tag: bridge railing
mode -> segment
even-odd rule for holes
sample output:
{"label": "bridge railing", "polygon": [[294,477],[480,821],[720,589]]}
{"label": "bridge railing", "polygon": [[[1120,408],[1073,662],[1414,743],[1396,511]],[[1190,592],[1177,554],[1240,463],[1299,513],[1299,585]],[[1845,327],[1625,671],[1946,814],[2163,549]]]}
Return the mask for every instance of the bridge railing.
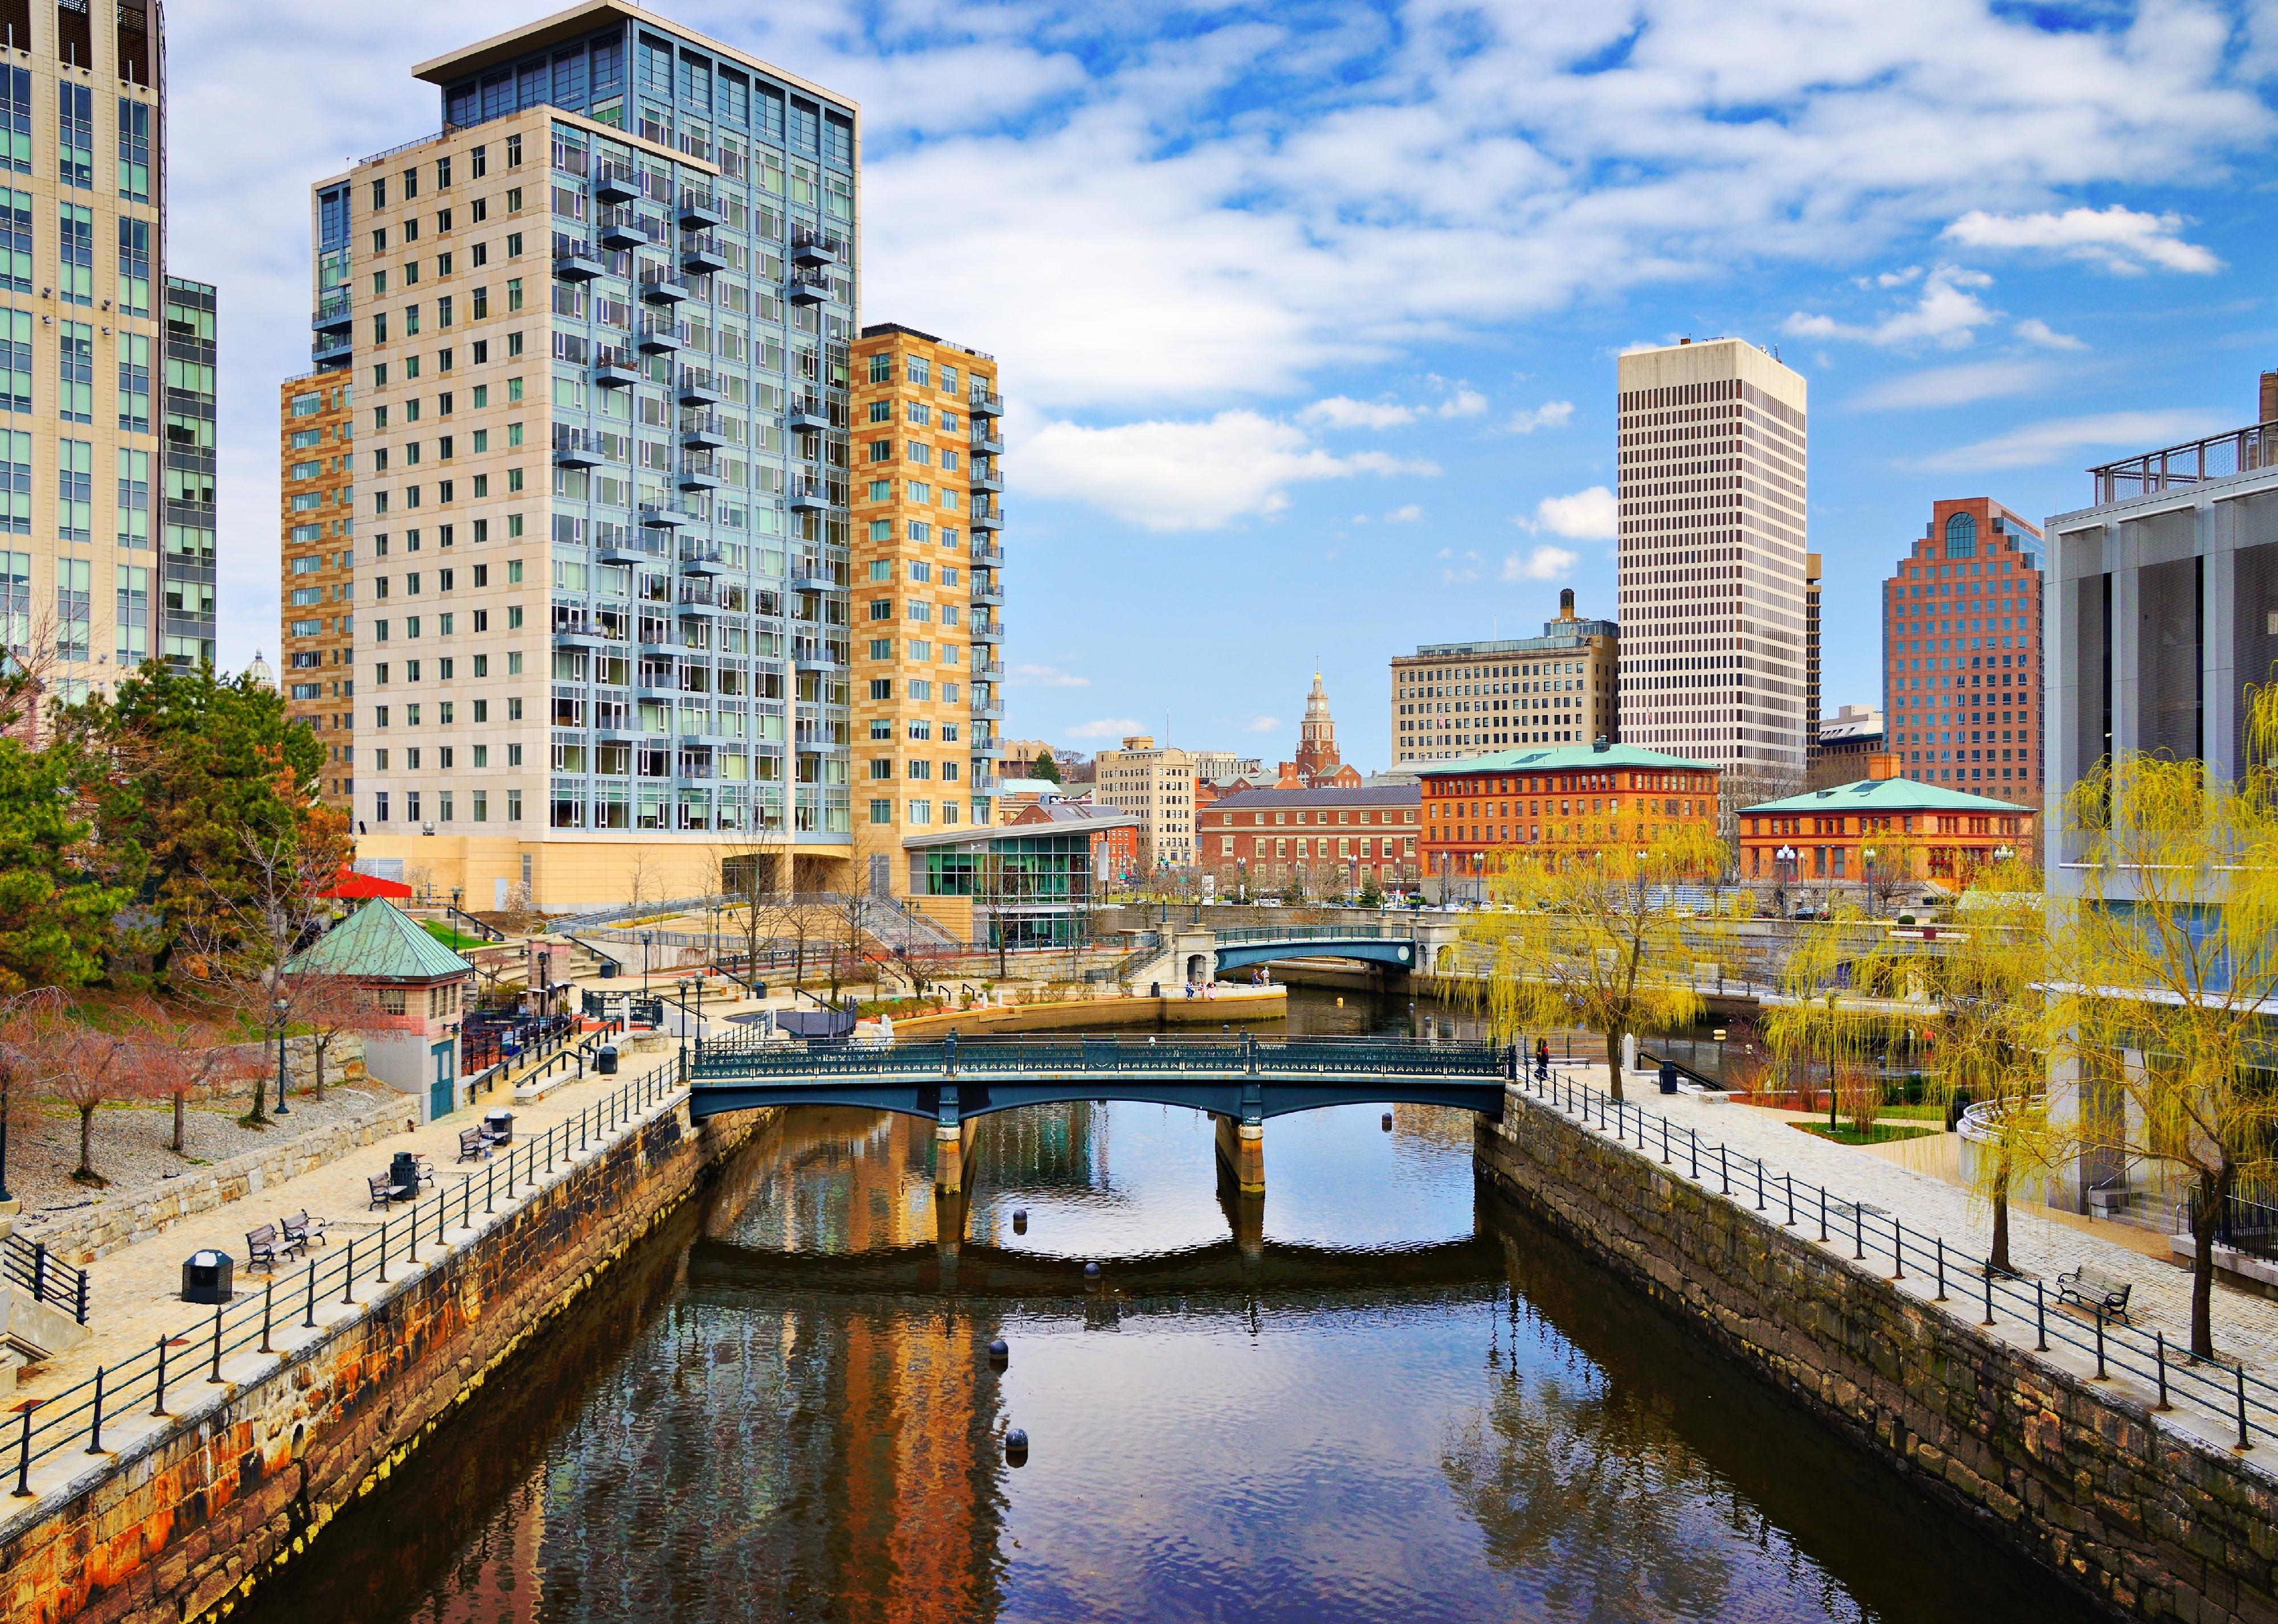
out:
{"label": "bridge railing", "polygon": [[1251,1074],[1272,1078],[1367,1073],[1388,1076],[1479,1079],[1510,1076],[1515,1050],[1488,1042],[1393,1038],[1283,1037],[1243,1033],[1164,1036],[1067,1034],[906,1040],[889,1044],[800,1044],[769,1042],[740,1033],[700,1041],[692,1048],[690,1075],[693,1084],[740,1079],[812,1077],[820,1081],[857,1077],[1173,1074],[1210,1076]]}
{"label": "bridge railing", "polygon": [[1220,946],[1246,945],[1287,942],[1337,941],[1414,942],[1413,929],[1395,926],[1292,926],[1214,931],[1216,943]]}
{"label": "bridge railing", "polygon": [[1778,1227],[1814,1233],[1823,1245],[1852,1244],[1854,1262],[1888,1260],[1893,1282],[1914,1277],[1934,1288],[1933,1303],[1946,1304],[1950,1280],[1962,1306],[1982,1309],[1981,1327],[2011,1324],[2033,1334],[2035,1352],[2048,1352],[2053,1340],[2094,1361],[2098,1380],[2117,1369],[2156,1389],[2160,1408],[2182,1407],[2214,1418],[2234,1432],[2238,1449],[2251,1449],[2257,1439],[2278,1439],[2278,1385],[2236,1363],[2198,1359],[2167,1344],[2163,1330],[2147,1330],[2091,1307],[2084,1321],[2050,1300],[2045,1283],[2002,1269],[1865,1201],[1850,1200],[1724,1144],[1557,1071],[1545,1079],[1528,1065],[1517,1086],[1550,1109],[1617,1140]]}

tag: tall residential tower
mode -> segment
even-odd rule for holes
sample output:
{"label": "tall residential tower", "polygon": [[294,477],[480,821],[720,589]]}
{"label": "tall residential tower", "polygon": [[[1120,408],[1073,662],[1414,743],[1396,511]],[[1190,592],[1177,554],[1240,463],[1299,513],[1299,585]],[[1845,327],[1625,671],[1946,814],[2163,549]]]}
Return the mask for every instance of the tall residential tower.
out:
{"label": "tall residential tower", "polygon": [[166,274],[163,18],[154,0],[121,0],[114,6],[17,6],[0,18],[0,131],[11,131],[0,153],[0,640],[7,655],[44,667],[50,691],[63,700],[80,699],[153,657],[188,668],[214,657],[214,289]]}
{"label": "tall residential tower", "polygon": [[1806,763],[1807,705],[1811,678],[1807,620],[1807,389],[1804,378],[1758,347],[1734,339],[1721,339],[1626,354],[1618,359],[1618,538],[1623,741],[1704,761],[1719,769],[1800,779]]}
{"label": "tall residential tower", "polygon": [[847,394],[857,279],[858,116],[853,103],[621,0],[592,0],[417,66],[440,93],[441,129],[316,186],[314,391],[353,385],[353,807],[361,857],[396,861],[491,907],[521,888],[544,907],[689,896],[718,888],[723,866],[751,865],[779,888],[818,889],[841,882],[851,842]]}

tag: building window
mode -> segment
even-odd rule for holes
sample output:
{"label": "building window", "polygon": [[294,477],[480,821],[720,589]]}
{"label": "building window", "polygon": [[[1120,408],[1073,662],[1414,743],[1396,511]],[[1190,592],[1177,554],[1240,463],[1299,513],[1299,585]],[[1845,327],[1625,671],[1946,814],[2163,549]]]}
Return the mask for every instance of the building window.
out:
{"label": "building window", "polygon": [[1967,513],[1957,513],[1950,515],[1945,527],[1945,556],[1950,559],[1974,558],[1976,553],[1976,523],[1974,516]]}

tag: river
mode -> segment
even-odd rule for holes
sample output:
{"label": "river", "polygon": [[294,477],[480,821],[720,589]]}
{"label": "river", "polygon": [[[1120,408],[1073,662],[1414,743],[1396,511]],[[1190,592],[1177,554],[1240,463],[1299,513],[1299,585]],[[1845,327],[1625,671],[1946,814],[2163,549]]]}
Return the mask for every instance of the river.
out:
{"label": "river", "polygon": [[[1337,1109],[1269,1123],[1263,1211],[1218,1195],[1208,1121],[1163,1107],[1084,1102],[988,1117],[944,1246],[925,1124],[822,1108],[787,1113],[467,1407],[239,1610],[252,1624],[506,1624],[541,1620],[1512,1620],[2087,1619],[2053,1580],[1948,1517],[1473,1180],[1469,1116],[1432,1109]],[[1298,992],[1289,1022],[1301,1030],[1380,1031],[1464,1023],[1361,995]],[[1031,1440],[1026,1465],[1006,1465],[1000,1439],[1016,1426]]]}

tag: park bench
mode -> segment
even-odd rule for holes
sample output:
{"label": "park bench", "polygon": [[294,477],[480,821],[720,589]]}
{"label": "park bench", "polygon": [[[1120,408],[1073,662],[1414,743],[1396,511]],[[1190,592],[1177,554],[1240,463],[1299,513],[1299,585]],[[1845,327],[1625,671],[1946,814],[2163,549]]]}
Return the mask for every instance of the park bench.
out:
{"label": "park bench", "polygon": [[478,1126],[460,1131],[459,1139],[458,1162],[480,1160],[489,1148],[490,1137],[484,1128]]}
{"label": "park bench", "polygon": [[2091,1264],[2084,1262],[2057,1277],[2059,1301],[2070,1301],[2098,1314],[2126,1320],[2133,1283],[2111,1275]]}
{"label": "park bench", "polygon": [[280,1239],[277,1227],[272,1224],[264,1224],[247,1231],[250,1269],[272,1273],[281,1260],[297,1251],[305,1253],[305,1241],[294,1241],[289,1238]]}
{"label": "park bench", "polygon": [[325,1219],[312,1218],[305,1208],[298,1214],[280,1220],[280,1226],[287,1242],[303,1250],[310,1244],[325,1244]]}
{"label": "park bench", "polygon": [[389,1175],[383,1174],[368,1176],[369,1195],[368,1210],[384,1210],[391,1205],[394,1198],[394,1186]]}

